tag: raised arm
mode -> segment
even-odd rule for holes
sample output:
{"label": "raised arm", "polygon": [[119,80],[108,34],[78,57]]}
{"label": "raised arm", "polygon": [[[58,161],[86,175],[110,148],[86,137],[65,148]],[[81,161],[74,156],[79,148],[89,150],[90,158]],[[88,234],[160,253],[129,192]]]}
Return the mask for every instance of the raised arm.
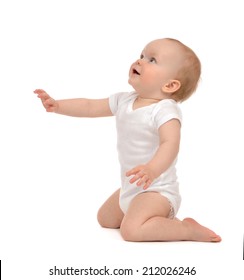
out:
{"label": "raised arm", "polygon": [[110,109],[109,102],[109,98],[101,99],[94,99],[78,98],[74,99],[56,100],[49,96],[43,89],[37,89],[33,92],[41,99],[43,105],[47,112],[52,112],[69,116],[78,117],[104,117],[113,115]]}
{"label": "raised arm", "polygon": [[142,186],[145,189],[147,189],[155,179],[168,169],[173,162],[177,156],[179,150],[180,140],[180,127],[181,127],[180,123],[177,119],[173,119],[159,127],[159,131],[160,143],[159,147],[154,156],[147,164],[137,166],[126,173],[127,176],[134,176],[130,179],[130,183],[138,182],[137,183],[138,186]]}

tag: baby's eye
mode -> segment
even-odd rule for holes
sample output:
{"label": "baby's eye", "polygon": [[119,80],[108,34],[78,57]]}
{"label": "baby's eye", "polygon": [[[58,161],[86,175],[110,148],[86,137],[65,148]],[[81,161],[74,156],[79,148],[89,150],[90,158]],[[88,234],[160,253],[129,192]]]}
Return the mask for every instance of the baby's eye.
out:
{"label": "baby's eye", "polygon": [[149,59],[149,62],[152,63],[156,63],[156,59],[153,57]]}
{"label": "baby's eye", "polygon": [[142,53],[140,56],[140,59],[143,59],[144,57],[144,55]]}

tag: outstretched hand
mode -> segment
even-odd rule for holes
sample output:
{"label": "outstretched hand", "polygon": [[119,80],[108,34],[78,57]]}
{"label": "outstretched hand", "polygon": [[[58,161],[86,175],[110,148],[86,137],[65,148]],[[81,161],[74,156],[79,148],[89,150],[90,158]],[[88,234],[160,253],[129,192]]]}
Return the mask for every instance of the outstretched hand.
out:
{"label": "outstretched hand", "polygon": [[36,96],[41,99],[43,105],[47,112],[56,112],[58,108],[58,104],[57,101],[50,97],[44,90],[40,89],[37,89],[33,92],[38,95]]}
{"label": "outstretched hand", "polygon": [[132,184],[136,182],[137,182],[136,185],[139,186],[143,186],[143,188],[144,190],[148,188],[151,184],[155,178],[155,177],[152,170],[150,169],[148,165],[140,165],[136,167],[125,173],[127,177],[134,175],[130,180],[129,182]]}

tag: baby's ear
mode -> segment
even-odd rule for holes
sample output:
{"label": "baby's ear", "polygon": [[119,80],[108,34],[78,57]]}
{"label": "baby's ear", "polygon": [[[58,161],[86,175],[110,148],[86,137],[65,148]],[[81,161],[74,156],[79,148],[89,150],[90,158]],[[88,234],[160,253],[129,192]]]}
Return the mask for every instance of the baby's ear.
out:
{"label": "baby's ear", "polygon": [[181,86],[181,85],[180,81],[176,80],[170,80],[169,82],[164,85],[163,84],[162,91],[166,93],[172,94],[178,90]]}

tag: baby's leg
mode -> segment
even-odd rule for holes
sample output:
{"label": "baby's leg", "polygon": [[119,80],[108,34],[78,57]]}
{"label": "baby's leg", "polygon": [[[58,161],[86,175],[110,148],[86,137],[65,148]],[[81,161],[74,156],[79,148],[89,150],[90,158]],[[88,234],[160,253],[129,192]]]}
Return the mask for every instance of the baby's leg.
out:
{"label": "baby's leg", "polygon": [[211,230],[198,224],[195,220],[188,218],[181,221],[177,219],[171,219],[167,218],[170,211],[170,204],[166,198],[155,192],[146,192],[136,196],[133,200],[125,216],[121,225],[121,233],[124,239],[128,241],[178,241],[182,240],[197,241],[218,242],[222,239]]}
{"label": "baby's leg", "polygon": [[97,217],[99,223],[102,227],[111,228],[120,228],[121,222],[124,216],[124,214],[120,208],[119,203],[119,199],[120,189],[119,189],[111,195],[105,202],[101,207],[98,212]]}

